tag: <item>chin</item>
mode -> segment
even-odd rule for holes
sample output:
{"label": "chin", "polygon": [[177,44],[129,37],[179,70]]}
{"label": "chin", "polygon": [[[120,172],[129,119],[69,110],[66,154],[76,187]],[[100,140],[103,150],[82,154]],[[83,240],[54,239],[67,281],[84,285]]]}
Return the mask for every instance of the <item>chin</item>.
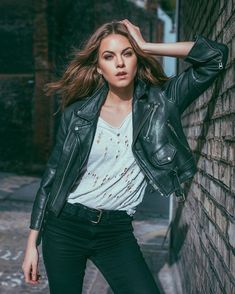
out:
{"label": "chin", "polygon": [[115,80],[115,83],[110,82],[108,81],[109,84],[114,87],[120,88],[127,87],[131,84],[132,84],[132,83],[134,79],[130,80],[121,80],[117,82]]}

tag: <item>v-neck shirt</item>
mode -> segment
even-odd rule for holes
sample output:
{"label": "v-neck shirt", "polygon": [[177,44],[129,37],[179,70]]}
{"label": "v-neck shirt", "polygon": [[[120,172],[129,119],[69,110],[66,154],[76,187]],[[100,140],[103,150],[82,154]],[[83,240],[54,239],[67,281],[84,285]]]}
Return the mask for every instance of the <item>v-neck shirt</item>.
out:
{"label": "v-neck shirt", "polygon": [[99,120],[100,120],[105,124],[109,126],[109,127],[114,129],[118,129],[122,128],[122,127],[126,121],[129,117],[130,116],[132,115],[132,112],[129,112],[123,120],[120,126],[118,127],[112,125],[105,120],[100,116],[99,115]]}
{"label": "v-neck shirt", "polygon": [[132,152],[131,146],[133,138],[132,117],[131,111],[124,119],[119,127],[114,127],[99,116],[95,135],[89,156],[85,172],[81,178],[78,185],[74,191],[69,194],[67,202],[74,203],[78,202],[90,207],[117,210],[124,210],[131,215],[135,213],[137,205],[142,202],[147,182],[144,175],[137,164]]}

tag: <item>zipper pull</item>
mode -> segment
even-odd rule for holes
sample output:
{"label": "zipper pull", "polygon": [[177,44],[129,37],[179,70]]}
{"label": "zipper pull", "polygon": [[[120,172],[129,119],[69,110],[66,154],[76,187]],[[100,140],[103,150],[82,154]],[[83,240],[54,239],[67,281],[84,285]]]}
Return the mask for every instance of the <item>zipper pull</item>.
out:
{"label": "zipper pull", "polygon": [[151,180],[149,182],[151,186],[152,186],[155,191],[158,191],[161,196],[165,196],[164,195],[160,190],[158,186]]}
{"label": "zipper pull", "polygon": [[219,69],[223,69],[223,64],[221,60],[219,63]]}

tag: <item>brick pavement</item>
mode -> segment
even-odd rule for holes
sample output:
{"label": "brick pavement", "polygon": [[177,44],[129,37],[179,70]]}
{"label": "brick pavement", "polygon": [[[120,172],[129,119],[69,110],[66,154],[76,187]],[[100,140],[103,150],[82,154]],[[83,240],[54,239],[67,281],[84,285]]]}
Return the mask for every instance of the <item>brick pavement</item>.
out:
{"label": "brick pavement", "polygon": [[[42,275],[41,284],[33,286],[24,283],[21,267],[26,240],[28,232],[29,221],[33,198],[40,181],[40,179],[36,177],[19,176],[7,173],[0,173],[0,294],[9,294],[14,293],[21,294],[38,293],[49,294],[47,280],[42,260],[41,247],[39,247],[40,257],[39,269]],[[180,287],[179,278],[177,278],[177,272],[174,266],[170,267],[167,262],[168,252],[168,239],[162,249],[161,247],[162,241],[167,229],[168,220],[160,218],[154,218],[144,215],[142,210],[141,215],[137,212],[133,222],[134,232],[146,260],[152,272],[157,283],[162,289],[162,293],[171,294],[181,294]],[[88,260],[84,279],[83,294],[111,294],[113,293],[102,275],[91,261]]]}

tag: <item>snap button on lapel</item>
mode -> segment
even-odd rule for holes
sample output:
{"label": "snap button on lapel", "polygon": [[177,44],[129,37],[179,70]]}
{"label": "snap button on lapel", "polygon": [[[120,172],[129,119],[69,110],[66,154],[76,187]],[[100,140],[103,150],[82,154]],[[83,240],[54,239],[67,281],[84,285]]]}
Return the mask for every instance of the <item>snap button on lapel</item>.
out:
{"label": "snap button on lapel", "polygon": [[77,131],[79,129],[78,125],[77,127],[76,125],[74,129]]}

